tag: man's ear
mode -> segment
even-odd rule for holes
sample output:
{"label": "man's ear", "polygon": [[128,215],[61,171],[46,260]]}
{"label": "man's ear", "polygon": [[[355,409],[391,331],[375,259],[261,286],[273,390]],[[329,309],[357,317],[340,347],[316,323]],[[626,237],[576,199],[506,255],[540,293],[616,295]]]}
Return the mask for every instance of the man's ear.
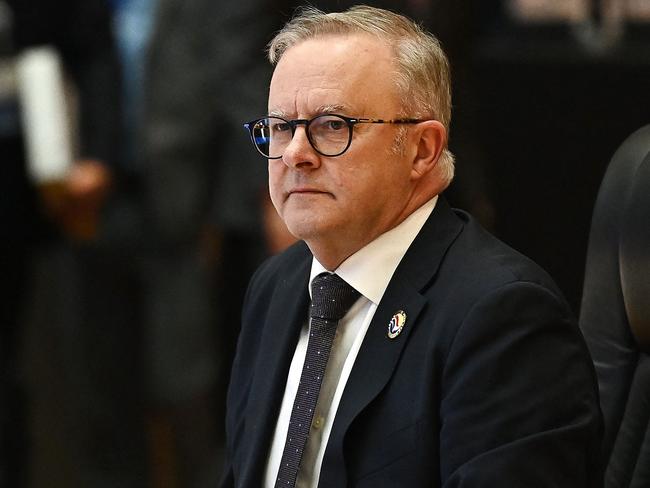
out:
{"label": "man's ear", "polygon": [[439,121],[433,120],[418,123],[412,133],[414,138],[415,150],[413,160],[411,178],[415,180],[419,179],[433,170],[437,163],[447,142],[447,132],[444,126]]}

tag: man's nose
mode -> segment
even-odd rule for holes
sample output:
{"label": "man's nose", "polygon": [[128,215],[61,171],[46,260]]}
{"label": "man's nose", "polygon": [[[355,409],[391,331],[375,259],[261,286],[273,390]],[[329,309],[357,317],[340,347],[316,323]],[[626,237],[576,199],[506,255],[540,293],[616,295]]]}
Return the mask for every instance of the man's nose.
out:
{"label": "man's nose", "polygon": [[320,165],[320,161],[319,156],[314,149],[309,140],[307,134],[306,126],[297,125],[295,129],[293,136],[283,153],[282,160],[287,166],[297,168],[316,167]]}

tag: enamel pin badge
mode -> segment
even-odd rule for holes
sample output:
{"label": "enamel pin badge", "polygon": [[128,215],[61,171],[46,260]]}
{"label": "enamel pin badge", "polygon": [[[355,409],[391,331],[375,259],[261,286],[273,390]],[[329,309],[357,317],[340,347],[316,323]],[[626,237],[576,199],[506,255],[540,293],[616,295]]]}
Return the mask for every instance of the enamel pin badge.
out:
{"label": "enamel pin badge", "polygon": [[389,339],[395,339],[401,332],[406,322],[406,313],[401,310],[394,314],[390,321],[388,326],[388,330],[387,334]]}

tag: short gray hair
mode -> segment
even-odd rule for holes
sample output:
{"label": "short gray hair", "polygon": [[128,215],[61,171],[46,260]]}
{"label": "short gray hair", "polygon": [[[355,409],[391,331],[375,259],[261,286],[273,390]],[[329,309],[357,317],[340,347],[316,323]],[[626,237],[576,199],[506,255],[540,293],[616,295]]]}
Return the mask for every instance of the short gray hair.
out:
{"label": "short gray hair", "polygon": [[[276,65],[289,48],[305,40],[326,35],[364,33],[372,35],[386,42],[393,47],[398,72],[394,73],[397,90],[404,101],[404,112],[400,116],[419,118],[434,118],[440,121],[449,133],[451,117],[451,87],[449,63],[438,39],[419,25],[406,17],[390,11],[363,5],[357,5],[344,12],[332,13],[325,13],[312,6],[299,8],[295,16],[278,32],[268,45],[268,56],[272,65]],[[447,185],[452,180],[454,173],[454,156],[446,147],[438,164],[440,173]]]}

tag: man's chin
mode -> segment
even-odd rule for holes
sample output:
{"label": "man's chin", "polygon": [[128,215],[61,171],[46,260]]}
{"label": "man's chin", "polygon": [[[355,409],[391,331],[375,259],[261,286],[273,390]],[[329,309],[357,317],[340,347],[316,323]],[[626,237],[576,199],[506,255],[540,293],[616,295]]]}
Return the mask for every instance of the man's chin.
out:
{"label": "man's chin", "polygon": [[302,215],[301,216],[291,215],[284,219],[286,225],[290,233],[298,239],[306,241],[314,240],[318,240],[327,235],[331,235],[332,231],[331,225],[321,219],[315,219],[313,214],[308,216]]}

